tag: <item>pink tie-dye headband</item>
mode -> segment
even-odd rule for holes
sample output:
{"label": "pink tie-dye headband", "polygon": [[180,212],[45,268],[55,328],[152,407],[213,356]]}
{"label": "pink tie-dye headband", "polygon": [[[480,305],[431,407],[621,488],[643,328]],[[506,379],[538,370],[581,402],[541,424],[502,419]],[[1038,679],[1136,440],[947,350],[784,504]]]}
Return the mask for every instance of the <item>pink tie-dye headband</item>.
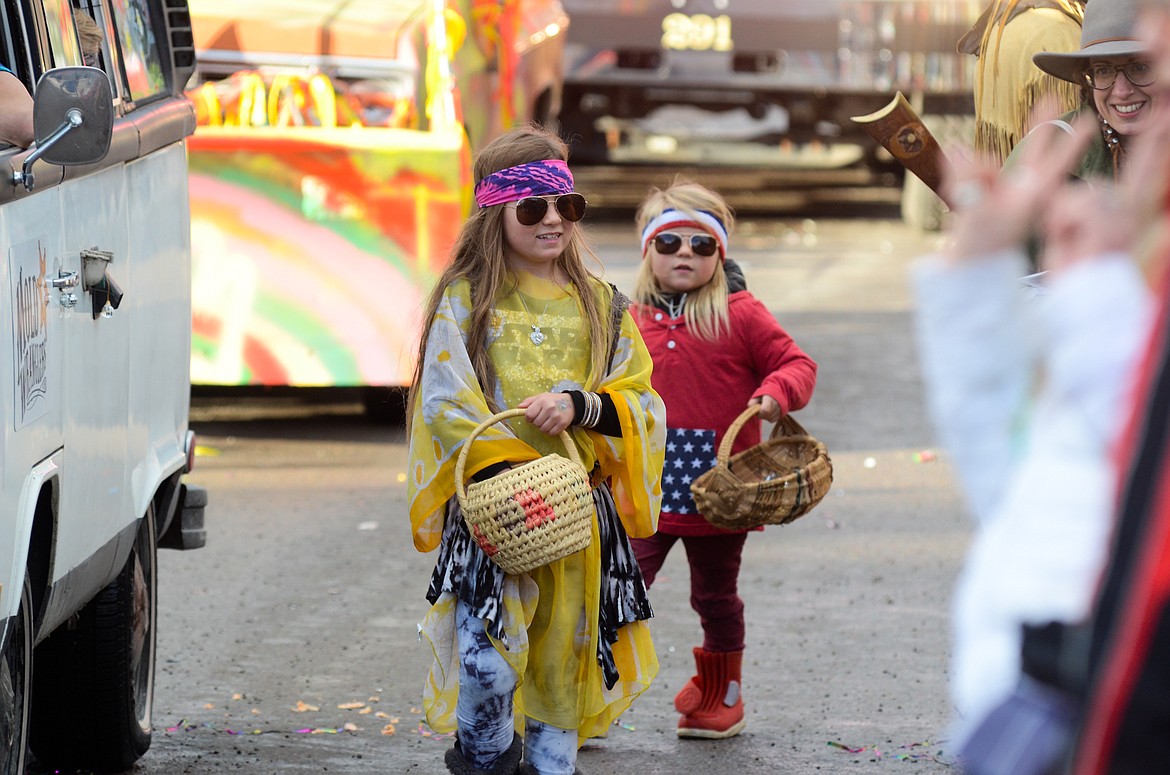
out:
{"label": "pink tie-dye headband", "polygon": [[474,193],[477,206],[483,207],[514,202],[527,197],[567,194],[574,191],[574,179],[565,161],[552,159],[516,165],[490,174],[475,185]]}

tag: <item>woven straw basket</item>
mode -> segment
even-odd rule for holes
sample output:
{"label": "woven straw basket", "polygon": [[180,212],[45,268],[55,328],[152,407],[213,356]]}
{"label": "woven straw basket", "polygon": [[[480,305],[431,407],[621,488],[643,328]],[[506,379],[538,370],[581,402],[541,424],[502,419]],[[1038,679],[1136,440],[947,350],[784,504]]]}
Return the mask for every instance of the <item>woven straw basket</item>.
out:
{"label": "woven straw basket", "polygon": [[721,441],[715,466],[692,482],[690,489],[698,509],[711,524],[724,529],[737,530],[751,529],[763,525],[786,524],[805,514],[818,504],[828,491],[832,481],[832,464],[824,444],[808,434],[796,420],[787,414],[774,426],[771,438],[728,458],[735,439],[743,425],[759,411],[759,404],[752,404],[733,422]]}
{"label": "woven straw basket", "polygon": [[487,556],[507,574],[525,573],[586,548],[591,542],[594,505],[587,474],[570,435],[564,431],[559,435],[570,457],[552,454],[525,463],[486,480],[464,485],[464,471],[467,456],[474,440],[492,424],[508,418],[524,415],[525,409],[511,409],[493,415],[473,430],[461,449],[455,468],[456,494],[469,530]]}

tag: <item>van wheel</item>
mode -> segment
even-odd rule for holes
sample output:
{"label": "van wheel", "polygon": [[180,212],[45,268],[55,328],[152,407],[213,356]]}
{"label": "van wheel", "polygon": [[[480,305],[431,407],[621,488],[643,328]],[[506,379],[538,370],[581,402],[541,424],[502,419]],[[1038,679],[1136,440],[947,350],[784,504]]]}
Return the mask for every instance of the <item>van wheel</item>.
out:
{"label": "van wheel", "polygon": [[71,621],[61,626],[37,648],[33,698],[31,747],[39,762],[50,767],[122,771],[130,768],[150,747],[156,641],[157,589],[157,548],[154,511],[151,507],[142,519],[131,554],[120,574]]}
{"label": "van wheel", "polygon": [[3,643],[3,649],[0,655],[0,775],[25,775],[29,724],[29,693],[32,663],[32,618],[31,585],[26,573],[19,608]]}

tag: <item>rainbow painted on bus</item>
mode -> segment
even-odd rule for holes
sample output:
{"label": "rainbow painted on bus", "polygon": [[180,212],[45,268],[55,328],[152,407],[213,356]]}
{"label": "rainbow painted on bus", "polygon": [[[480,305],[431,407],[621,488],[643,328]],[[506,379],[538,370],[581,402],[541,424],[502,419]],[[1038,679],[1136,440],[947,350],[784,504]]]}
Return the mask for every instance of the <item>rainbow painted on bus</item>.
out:
{"label": "rainbow painted on bus", "polygon": [[469,36],[461,10],[437,0],[303,0],[294,3],[275,0],[190,0],[200,64],[199,81],[187,92],[197,109],[198,129],[190,141],[189,169],[193,264],[193,329],[191,379],[195,385],[407,386],[412,376],[422,308],[470,206],[470,149],[453,61]]}

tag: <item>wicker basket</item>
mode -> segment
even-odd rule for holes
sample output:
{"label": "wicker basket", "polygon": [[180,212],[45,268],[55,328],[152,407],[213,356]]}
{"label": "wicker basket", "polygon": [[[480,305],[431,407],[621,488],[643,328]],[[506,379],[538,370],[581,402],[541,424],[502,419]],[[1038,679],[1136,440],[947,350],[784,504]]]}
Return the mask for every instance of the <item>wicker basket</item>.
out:
{"label": "wicker basket", "polygon": [[564,431],[559,435],[570,457],[553,454],[522,464],[489,479],[464,485],[465,462],[472,443],[485,430],[496,422],[525,414],[525,409],[511,409],[493,415],[474,429],[462,447],[455,468],[456,495],[469,530],[482,549],[506,574],[525,573],[586,548],[591,543],[594,506],[587,474],[570,435]]}
{"label": "wicker basket", "polygon": [[832,464],[824,444],[808,434],[796,420],[786,414],[775,426],[770,438],[729,458],[729,454],[735,439],[743,425],[759,411],[759,404],[753,404],[732,423],[720,444],[715,467],[695,479],[689,488],[700,512],[712,525],[729,530],[743,530],[771,524],[786,524],[809,512],[828,493],[832,480]]}

